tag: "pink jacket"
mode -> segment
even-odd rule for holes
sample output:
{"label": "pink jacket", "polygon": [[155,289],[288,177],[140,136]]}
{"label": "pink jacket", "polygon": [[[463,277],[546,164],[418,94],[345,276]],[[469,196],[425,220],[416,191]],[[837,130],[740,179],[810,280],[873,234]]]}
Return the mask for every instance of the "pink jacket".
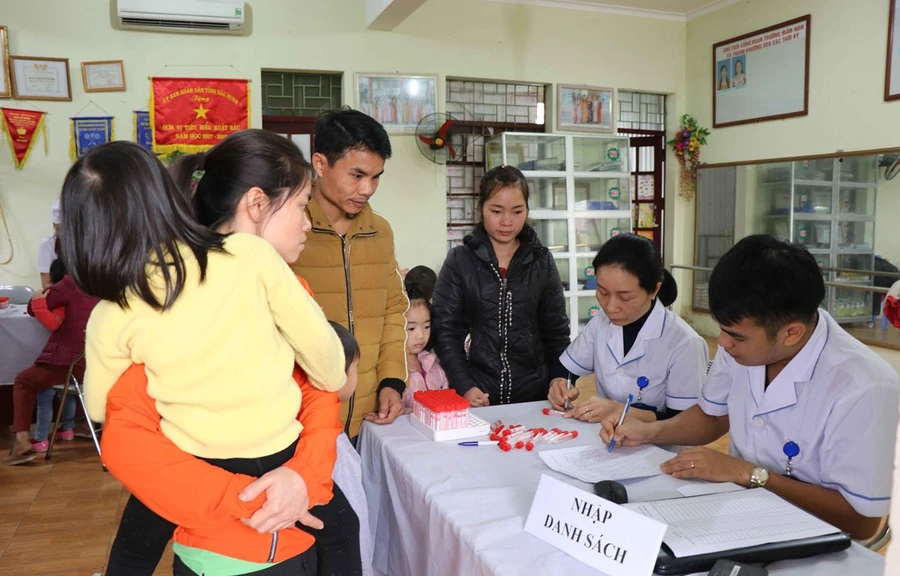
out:
{"label": "pink jacket", "polygon": [[411,371],[409,377],[409,384],[403,395],[404,411],[411,411],[413,407],[413,394],[418,391],[447,389],[449,385],[447,377],[438,360],[437,356],[432,352],[422,350],[417,356],[424,372]]}

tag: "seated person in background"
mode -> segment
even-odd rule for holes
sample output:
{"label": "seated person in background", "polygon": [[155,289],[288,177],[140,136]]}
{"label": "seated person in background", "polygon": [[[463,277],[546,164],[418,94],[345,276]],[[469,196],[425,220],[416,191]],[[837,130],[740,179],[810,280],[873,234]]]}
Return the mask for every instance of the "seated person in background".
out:
{"label": "seated person in background", "polygon": [[407,341],[407,363],[409,367],[409,384],[403,395],[404,410],[408,413],[412,411],[415,392],[427,390],[439,390],[448,388],[449,383],[436,355],[430,350],[431,338],[431,305],[420,289],[407,277],[405,286],[409,302],[409,307],[406,313]]}
{"label": "seated person in background", "polygon": [[[34,452],[46,452],[49,447],[48,435],[53,416],[53,401],[56,395],[56,389],[50,388],[36,395],[37,409],[35,433],[32,442]],[[49,287],[32,299],[31,304],[34,316],[49,332],[54,332],[60,328],[65,319],[65,307],[61,307],[51,310],[47,309],[47,297],[51,289]],[[67,395],[63,413],[56,436],[58,440],[70,441],[74,439],[74,422],[76,407],[74,395]],[[67,273],[65,266],[61,259],[57,258],[49,267],[49,271],[51,286],[60,282]]]}
{"label": "seated person in background", "polygon": [[900,399],[900,375],[874,352],[843,330],[828,313],[817,308],[826,294],[822,276],[815,260],[804,248],[760,235],[742,239],[721,259],[710,277],[709,298],[711,313],[720,326],[719,349],[702,392],[699,404],[668,420],[648,424],[630,416],[618,429],[613,418],[604,421],[601,436],[606,443],[615,437],[617,447],[646,443],[703,446],[730,432],[730,456],[702,447],[688,449],[662,465],[662,471],[677,478],[691,478],[766,488],[859,539],[872,537],[889,509],[894,443]]}
{"label": "seated person in background", "polygon": [[42,289],[46,289],[54,283],[51,279],[51,272],[50,268],[54,261],[58,259],[59,251],[60,205],[58,200],[53,202],[51,209],[51,216],[54,233],[42,239],[38,253],[38,269],[40,276]]}
{"label": "seated person in background", "polygon": [[[353,518],[336,528],[332,527],[333,531],[349,531],[358,530],[363,576],[370,576],[374,574],[372,565],[374,548],[369,526],[367,499],[362,485],[361,458],[346,434],[342,433],[337,437],[337,457],[332,475],[333,481],[342,487],[344,494],[358,517],[358,523]],[[358,380],[358,367],[361,351],[358,342],[348,329],[332,320],[331,325],[339,337],[345,353],[345,367],[347,375],[347,383],[337,392],[341,402],[348,402],[355,390]]]}
{"label": "seated person in background", "polygon": [[[15,434],[15,443],[8,455],[1,458],[4,465],[18,465],[33,461],[37,454],[28,436],[38,394],[49,389],[54,385],[65,382],[70,364],[85,351],[85,332],[88,320],[98,300],[79,289],[71,275],[67,275],[49,290],[45,299],[37,299],[29,303],[28,312],[33,315],[39,314],[35,308],[53,311],[63,307],[65,321],[60,320],[58,328],[51,333],[46,345],[33,365],[16,376],[13,390],[14,418],[12,430]],[[79,381],[83,379],[86,361],[82,358],[75,366],[73,374]]]}
{"label": "seated person in background", "polygon": [[405,274],[404,279],[407,285],[411,285],[415,286],[429,304],[431,303],[437,279],[436,273],[429,267],[420,265],[411,269]]}
{"label": "seated person in background", "polygon": [[[677,298],[677,286],[673,277],[664,268],[659,249],[648,239],[635,234],[621,234],[605,242],[593,261],[597,283],[596,295],[601,308],[559,359],[564,367],[577,377],[594,373],[598,395],[569,411],[566,416],[589,422],[600,422],[612,414],[618,420],[630,393],[634,397],[632,416],[650,422],[667,418],[696,405],[708,365],[708,347],[705,340],[673,312],[665,309]],[[552,380],[548,399],[556,410],[565,410],[565,399],[576,400],[580,394],[574,386],[568,390],[565,377]]]}

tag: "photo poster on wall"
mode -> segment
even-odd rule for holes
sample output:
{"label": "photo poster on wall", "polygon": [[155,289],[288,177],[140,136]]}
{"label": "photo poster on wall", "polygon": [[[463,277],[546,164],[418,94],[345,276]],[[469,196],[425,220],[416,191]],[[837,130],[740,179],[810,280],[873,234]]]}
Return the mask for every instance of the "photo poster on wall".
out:
{"label": "photo poster on wall", "polygon": [[900,7],[898,7],[898,0],[890,0],[888,43],[886,66],[885,93],[884,100],[893,100],[900,99],[900,37]]}
{"label": "photo poster on wall", "polygon": [[808,111],[808,94],[810,14],[802,17],[745,35],[720,42],[713,46],[713,107],[715,128],[806,115]]}

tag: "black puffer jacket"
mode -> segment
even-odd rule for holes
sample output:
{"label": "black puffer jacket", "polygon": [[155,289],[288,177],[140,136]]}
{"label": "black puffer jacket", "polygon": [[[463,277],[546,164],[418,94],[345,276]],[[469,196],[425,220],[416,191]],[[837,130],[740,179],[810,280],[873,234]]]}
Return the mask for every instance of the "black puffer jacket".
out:
{"label": "black puffer jacket", "polygon": [[[569,343],[570,329],[560,277],[553,257],[541,243],[533,229],[526,225],[518,237],[521,243],[510,264],[505,279],[501,276],[497,259],[485,230],[480,226],[464,240],[465,244],[450,251],[440,272],[434,295],[432,325],[436,343],[435,349],[452,387],[462,395],[475,386],[488,393],[490,405],[525,402],[546,399],[551,378],[567,376],[558,359]],[[464,346],[468,334],[472,340],[468,359]]]}

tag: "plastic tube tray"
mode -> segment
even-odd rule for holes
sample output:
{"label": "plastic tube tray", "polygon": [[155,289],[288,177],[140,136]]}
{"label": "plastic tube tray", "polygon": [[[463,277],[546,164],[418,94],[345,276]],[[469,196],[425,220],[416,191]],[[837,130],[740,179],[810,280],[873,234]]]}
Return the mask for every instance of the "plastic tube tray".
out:
{"label": "plastic tube tray", "polygon": [[451,441],[490,435],[490,424],[485,420],[470,413],[468,419],[469,426],[465,428],[454,429],[450,430],[436,431],[432,429],[413,415],[410,415],[410,420],[413,426],[434,441]]}

